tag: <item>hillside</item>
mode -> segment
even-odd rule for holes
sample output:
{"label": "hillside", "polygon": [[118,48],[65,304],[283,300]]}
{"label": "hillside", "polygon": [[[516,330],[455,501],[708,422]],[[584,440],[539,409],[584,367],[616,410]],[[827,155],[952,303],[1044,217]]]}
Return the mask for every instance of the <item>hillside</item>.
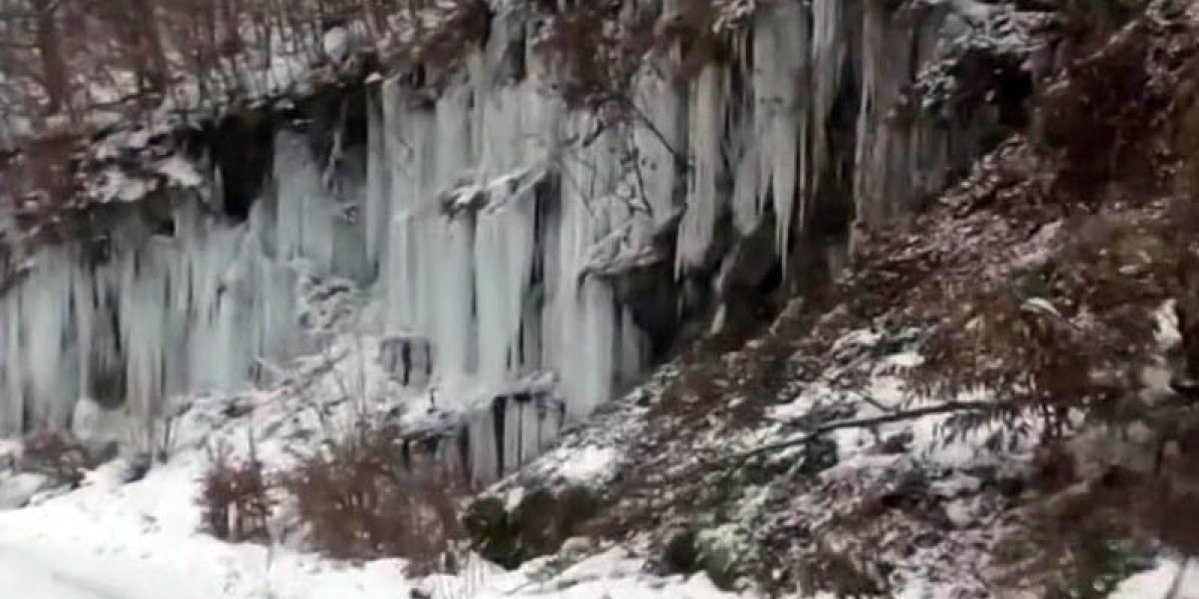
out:
{"label": "hillside", "polygon": [[[1189,2],[1016,1],[534,2],[407,3],[325,20],[304,12],[255,32],[297,44],[293,55],[233,53],[219,94],[166,35],[164,88],[197,92],[185,107],[165,92],[121,107],[80,105],[82,118],[9,119],[0,195],[8,202],[0,320],[0,464],[0,582],[34,597],[437,597],[1183,597],[1199,574],[1191,571],[1195,391],[1199,386],[1196,117],[1199,13]],[[274,60],[287,62],[285,85],[255,85],[255,64],[278,76]],[[69,3],[52,17],[102,23],[103,17]],[[170,5],[153,14],[170,21],[191,18]],[[43,109],[56,102],[5,83]],[[105,69],[130,66],[96,52]]]}

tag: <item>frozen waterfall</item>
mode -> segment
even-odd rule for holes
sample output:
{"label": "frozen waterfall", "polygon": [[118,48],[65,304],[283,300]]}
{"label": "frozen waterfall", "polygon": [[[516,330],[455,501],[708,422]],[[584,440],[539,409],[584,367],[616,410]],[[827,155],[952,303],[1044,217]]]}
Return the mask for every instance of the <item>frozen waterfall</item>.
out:
{"label": "frozen waterfall", "polygon": [[[651,359],[651,344],[633,299],[612,282],[627,268],[650,268],[655,285],[676,289],[688,285],[719,303],[744,241],[767,236],[780,269],[797,260],[820,263],[810,252],[844,251],[854,219],[869,225],[897,216],[978,152],[978,126],[946,128],[919,117],[896,123],[890,110],[921,66],[938,58],[946,7],[899,19],[880,3],[861,0],[787,0],[762,6],[746,26],[731,33],[729,59],[708,64],[686,83],[666,74],[679,55],[666,50],[637,75],[623,114],[571,108],[554,91],[552,65],[543,64],[522,13],[503,8],[495,17],[490,38],[433,99],[409,89],[401,76],[370,83],[363,94],[364,132],[319,130],[304,120],[272,116],[269,172],[246,216],[221,209],[236,182],[206,148],[194,162],[204,182],[102,207],[96,229],[75,240],[41,248],[31,256],[20,281],[0,299],[0,433],[68,425],[81,398],[149,427],[170,397],[234,390],[265,381],[263,366],[320,350],[324,334],[305,316],[304,291],[315,281],[343,280],[366,298],[352,332],[384,339],[379,352],[402,384],[452,398],[466,413],[467,444],[476,467],[503,471],[536,453],[555,436],[561,419],[585,415],[640,375]],[[668,256],[653,245],[665,230],[673,237]],[[691,296],[677,294],[677,312]]]}

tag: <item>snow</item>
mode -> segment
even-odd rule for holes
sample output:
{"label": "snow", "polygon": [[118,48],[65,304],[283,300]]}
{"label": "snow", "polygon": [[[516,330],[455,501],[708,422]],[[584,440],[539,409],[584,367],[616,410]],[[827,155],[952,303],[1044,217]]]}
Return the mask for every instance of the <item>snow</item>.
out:
{"label": "snow", "polygon": [[196,169],[194,164],[177,155],[173,155],[156,165],[155,170],[166,177],[171,184],[183,188],[198,188],[204,183],[203,178]]}
{"label": "snow", "polygon": [[106,597],[137,599],[162,596],[164,590],[177,597],[245,597],[261,595],[271,583],[303,579],[315,589],[338,573],[334,571],[311,571],[312,559],[288,554],[270,557],[264,547],[226,545],[196,533],[199,513],[195,503],[200,462],[191,458],[154,471],[146,480],[126,486],[98,483],[32,508],[0,514],[0,567],[1,571],[16,561],[27,572],[67,582],[68,587]]}
{"label": "snow", "polygon": [[283,599],[376,599],[406,597],[411,589],[432,590],[435,599],[513,597],[556,599],[601,599],[605,597],[716,599],[735,597],[717,590],[704,576],[663,578],[643,574],[643,562],[616,548],[586,559],[558,574],[534,577],[530,571],[506,572],[475,560],[457,577],[438,576],[425,580],[406,579],[400,560],[381,560],[359,565],[341,564],[283,548],[226,544],[195,532],[199,514],[193,502],[199,463],[188,457],[155,470],[143,481],[127,485],[99,482],[31,508],[0,513],[0,588],[21,590],[21,596],[30,599],[156,599],[166,596],[182,599],[260,599],[268,596]]}
{"label": "snow", "polygon": [[[599,547],[572,558],[564,554],[549,561],[535,560],[516,572],[507,572],[471,556],[459,574],[417,579],[406,578],[403,560],[387,559],[358,564],[335,562],[298,549],[289,511],[278,511],[269,526],[274,545],[227,544],[200,533],[199,482],[208,466],[208,448],[226,446],[234,456],[246,456],[253,439],[255,454],[269,474],[294,464],[297,456],[318,449],[318,440],[345,428],[353,418],[396,416],[403,422],[432,428],[437,416],[419,391],[399,389],[375,362],[375,344],[342,337],[324,355],[313,356],[275,374],[280,384],[261,391],[188,397],[177,410],[166,464],[156,464],[143,479],[127,484],[130,464],[125,456],[87,473],[79,490],[45,497],[26,508],[0,512],[0,589],[20,589],[30,599],[156,599],[160,597],[247,599],[394,599],[420,588],[436,599],[486,598],[603,599],[611,597],[717,599],[750,596],[721,593],[704,577],[657,577],[645,573],[645,561],[615,546]],[[569,465],[562,468],[562,475],[578,482],[594,481],[612,471],[619,454],[612,448],[585,447],[574,450],[559,448]],[[547,382],[531,380],[529,389]]]}
{"label": "snow", "polygon": [[1175,304],[1175,300],[1171,299],[1166,301],[1154,312],[1153,317],[1155,324],[1155,341],[1162,350],[1177,346],[1182,342]]}
{"label": "snow", "polygon": [[1112,599],[1142,599],[1148,597],[1186,599],[1199,595],[1199,567],[1191,560],[1181,563],[1176,559],[1162,559],[1155,568],[1137,574],[1122,582],[1107,598]]}
{"label": "snow", "polygon": [[47,476],[31,473],[21,473],[13,475],[0,475],[0,510],[17,508],[25,505],[38,493],[53,485],[52,481]]}
{"label": "snow", "polygon": [[326,31],[322,38],[322,48],[326,56],[336,63],[342,62],[347,56],[350,50],[350,33],[345,27],[337,26]]}
{"label": "snow", "polygon": [[588,446],[574,454],[571,460],[563,464],[559,473],[565,480],[577,484],[584,484],[598,480],[605,480],[614,473],[619,453],[612,447],[603,448]]}

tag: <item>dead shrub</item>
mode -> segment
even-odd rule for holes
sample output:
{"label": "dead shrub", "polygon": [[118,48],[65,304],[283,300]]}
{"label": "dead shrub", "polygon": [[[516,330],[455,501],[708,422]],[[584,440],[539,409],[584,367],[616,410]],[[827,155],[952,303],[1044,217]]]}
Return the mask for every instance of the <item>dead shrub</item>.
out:
{"label": "dead shrub", "polygon": [[[951,420],[950,429],[974,431],[998,419],[1010,420],[1022,412],[1043,415],[1052,437],[1060,434],[1066,410],[1073,407],[1094,406],[1117,399],[1129,388],[1124,367],[1129,347],[1104,339],[1110,331],[1082,329],[1057,313],[1039,311],[1036,304],[1005,291],[993,291],[980,297],[964,299],[968,307],[933,334],[926,346],[926,361],[917,371],[923,392],[930,396],[956,396],[981,388],[991,389],[1007,410],[958,414]],[[1098,378],[1099,372],[1114,374]]]}
{"label": "dead shrub", "polygon": [[73,208],[72,203],[77,199],[80,189],[77,178],[78,160],[77,154],[82,143],[79,137],[70,133],[49,134],[30,142],[0,168],[0,183],[5,191],[4,199],[10,202],[15,224],[24,233],[35,233],[42,238],[53,240],[61,238],[69,234],[65,229],[70,223],[65,222]]}
{"label": "dead shrub", "polygon": [[865,568],[846,553],[835,550],[823,544],[818,544],[817,548],[797,567],[796,578],[802,588],[806,590],[818,590],[828,592],[840,597],[883,597],[889,590],[885,580],[867,573]]}
{"label": "dead shrub", "polygon": [[[1031,185],[1004,185],[1019,194],[1003,202],[1037,207],[1013,213],[1005,206],[995,206],[1013,226],[1061,219],[1065,247],[1044,262],[1027,268],[987,270],[974,263],[955,273],[935,253],[921,259],[924,269],[942,273],[940,283],[911,302],[913,315],[936,328],[923,351],[928,359],[920,371],[924,392],[949,395],[986,387],[1012,406],[1005,414],[971,414],[959,419],[960,428],[973,428],[997,418],[1038,411],[1058,434],[1065,410],[1083,408],[1091,415],[1125,422],[1136,404],[1139,369],[1154,357],[1154,322],[1145,315],[1172,296],[1179,300],[1184,329],[1189,322],[1195,255],[1187,246],[1198,230],[1192,199],[1183,197],[1167,206],[1161,199],[1172,183],[1179,151],[1187,149],[1176,137],[1177,115],[1194,100],[1182,84],[1194,66],[1196,51],[1190,24],[1148,17],[1112,16],[1110,25],[1092,22],[1096,16],[1079,10],[1096,2],[1070,2],[1067,18],[1085,18],[1085,30],[1105,42],[1073,62],[1040,100],[1044,152],[1014,174]],[[1117,12],[1136,13],[1135,1]],[[1109,38],[1107,29],[1128,22]],[[1045,175],[1049,185],[1034,184]]]}
{"label": "dead shrub", "polygon": [[220,445],[209,449],[210,466],[202,481],[202,494],[200,500],[202,508],[202,521],[205,531],[219,539],[234,542],[257,541],[270,541],[268,522],[272,512],[273,503],[269,496],[270,484],[264,473],[263,465],[252,451],[248,459],[234,459],[227,445]]}
{"label": "dead shrub", "polygon": [[1058,443],[1041,449],[1035,462],[1034,487],[1043,497],[1026,509],[1027,524],[1001,543],[996,553],[1002,574],[996,580],[1003,585],[1038,590],[1041,596],[1060,598],[1104,597],[1119,582],[1133,573],[1152,566],[1151,558],[1163,545],[1185,556],[1199,556],[1199,527],[1190,516],[1199,493],[1199,423],[1191,406],[1182,405],[1140,414],[1157,434],[1158,452],[1153,469],[1134,469],[1112,463],[1087,480],[1078,477],[1072,456]]}
{"label": "dead shrub", "polygon": [[61,483],[76,487],[82,480],[84,471],[88,465],[85,451],[81,444],[68,432],[42,429],[27,434],[22,440],[22,449],[16,465],[19,470],[41,474]]}
{"label": "dead shrub", "polygon": [[435,452],[411,451],[409,442],[393,427],[362,422],[348,435],[326,444],[325,451],[306,457],[294,470],[281,477],[281,485],[294,501],[300,521],[307,527],[310,541],[314,548],[332,557],[341,559],[406,558],[417,572],[431,572],[463,536],[458,518],[457,503],[467,492],[465,477]]}
{"label": "dead shrub", "polygon": [[558,66],[563,95],[571,105],[593,107],[626,103],[634,76],[649,61],[661,60],[675,81],[686,81],[697,76],[705,65],[728,59],[730,42],[722,29],[733,24],[720,22],[721,12],[728,12],[732,0],[691,0],[673,6],[675,12],[662,13],[643,7],[630,7],[629,3],[616,0],[593,0],[558,8],[543,0],[541,10],[549,15],[548,25],[539,39],[539,49],[549,52]]}
{"label": "dead shrub", "polygon": [[[563,95],[571,105],[599,106],[614,97],[623,97],[639,64],[639,60],[649,47],[649,35],[626,35],[620,29],[621,2],[604,0],[579,4],[560,11],[556,8],[551,9],[549,23],[539,41],[539,49],[549,52],[558,66]],[[637,29],[643,34],[649,21],[641,20]]]}
{"label": "dead shrub", "polygon": [[[1076,599],[1106,597],[1119,582],[1151,564],[1153,540],[1159,533],[1153,529],[1154,513],[1163,507],[1151,477],[1113,465],[1096,477],[1056,490],[1028,508],[1026,526],[1002,540],[996,549],[996,564],[999,568],[995,581],[1003,586],[1034,591],[1040,596],[1056,599]],[[1065,456],[1054,448],[1046,459],[1054,463]]]}
{"label": "dead shrub", "polygon": [[[437,26],[431,30],[418,25],[414,40],[393,50],[392,61],[405,66],[408,70],[406,82],[417,91],[424,92],[416,96],[432,102],[444,87],[450,83],[455,73],[461,68],[469,49],[485,42],[490,32],[492,14],[487,3],[481,0],[463,0],[449,5],[435,6]],[[421,20],[413,15],[410,19],[415,24]]]}

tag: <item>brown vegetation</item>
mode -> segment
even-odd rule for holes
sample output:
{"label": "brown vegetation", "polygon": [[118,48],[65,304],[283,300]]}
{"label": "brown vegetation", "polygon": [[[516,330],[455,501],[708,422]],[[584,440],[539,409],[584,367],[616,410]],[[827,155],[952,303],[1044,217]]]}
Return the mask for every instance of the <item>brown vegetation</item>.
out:
{"label": "brown vegetation", "polygon": [[66,484],[75,488],[82,480],[85,469],[89,466],[86,454],[81,444],[67,432],[39,429],[27,434],[22,439],[20,458],[16,465],[18,470],[37,473],[48,477],[58,484]]}
{"label": "brown vegetation", "polygon": [[294,501],[300,521],[307,527],[309,540],[315,548],[333,557],[344,559],[367,559],[398,555],[410,561],[410,567],[425,571],[443,566],[442,561],[463,536],[457,513],[458,503],[468,492],[464,474],[456,471],[441,456],[407,450],[403,437],[391,427],[373,424],[361,424],[348,436],[327,444],[326,451],[307,457],[292,471],[280,476],[281,486]]}
{"label": "brown vegetation", "polygon": [[249,458],[237,459],[225,444],[210,450],[210,467],[202,482],[202,520],[205,531],[223,540],[270,542],[269,522],[280,515],[280,504],[293,508],[312,548],[333,558],[359,560],[389,557],[404,557],[418,573],[451,567],[455,543],[464,537],[458,518],[458,504],[469,492],[465,477],[440,456],[416,447],[395,428],[362,421],[340,438],[326,440],[322,448],[286,471],[270,474],[255,456],[252,442]]}
{"label": "brown vegetation", "polygon": [[[975,237],[960,239],[965,245],[936,246],[901,235],[883,236],[866,254],[860,282],[903,266],[905,294],[889,299],[904,307],[904,320],[930,328],[919,379],[926,394],[951,395],[984,387],[999,402],[993,409],[965,411],[946,428],[951,435],[1022,415],[1044,423],[1039,500],[1026,511],[1031,538],[1014,537],[1003,561],[1019,564],[1001,582],[1031,588],[1052,597],[1094,597],[1136,568],[1139,554],[1161,542],[1192,556],[1199,534],[1184,525],[1180,510],[1194,500],[1196,456],[1190,447],[1196,374],[1199,366],[1199,284],[1197,197],[1195,193],[1195,88],[1190,82],[1199,63],[1193,25],[1177,13],[1140,17],[1116,29],[1107,42],[1072,61],[1038,102],[1041,126],[1032,139],[999,150],[970,180],[922,220],[927,240],[939,220],[958,228],[974,220]],[[1159,457],[1151,470],[1117,462],[1089,475],[1072,464],[1078,457],[1065,439],[1079,422],[1105,425],[1117,444],[1134,425],[1148,432]],[[1141,373],[1163,358],[1154,311],[1172,299],[1182,340],[1179,359],[1170,363],[1176,395],[1165,400],[1146,392]],[[919,257],[904,265],[895,256]],[[1013,427],[1000,427],[1004,435],[1018,433]]]}
{"label": "brown vegetation", "polygon": [[[731,356],[723,349],[682,359],[682,371],[653,410],[673,430],[653,442],[667,445],[679,431],[725,421],[711,414],[774,401],[785,380],[806,380],[828,369],[832,342],[847,331],[865,327],[896,337],[899,331],[920,331],[913,339],[925,361],[914,373],[920,397],[943,397],[946,402],[907,407],[876,418],[855,419],[851,413],[799,424],[810,435],[731,456],[732,468],[751,473],[765,453],[819,442],[829,431],[948,413],[955,415],[942,430],[949,439],[985,428],[1000,431],[986,440],[996,445],[1041,431],[1038,474],[1006,496],[1016,502],[1034,501],[1017,536],[1025,547],[1002,559],[1021,564],[999,583],[1033,587],[1051,597],[1088,597],[1130,573],[1144,548],[1164,544],[1190,555],[1199,549],[1199,532],[1177,524],[1199,485],[1191,439],[1199,365],[1199,139],[1199,111],[1193,79],[1199,56],[1193,22],[1165,4],[1162,11],[1144,16],[1142,7],[1086,13],[1081,2],[1070,4],[1050,85],[1029,102],[1036,114],[1032,130],[1009,139],[978,164],[966,180],[906,226],[862,233],[851,275],[805,306],[824,318],[785,313],[776,327]],[[1077,468],[1070,440],[1080,423],[1111,432],[1110,444],[1124,443],[1131,428],[1149,432],[1144,450],[1159,455],[1151,471],[1110,463],[1096,474]],[[1164,359],[1155,312],[1172,299],[1182,339],[1178,360],[1170,363],[1175,394],[1146,393],[1143,372]],[[859,582],[861,570],[841,568],[843,554],[828,551],[828,561],[805,573],[817,587]],[[953,402],[958,393],[986,389],[986,402]],[[698,476],[694,468],[669,474],[671,482]],[[740,356],[763,367],[734,368]],[[712,469],[713,461],[700,458],[695,468]],[[693,503],[702,489],[680,493]],[[662,478],[645,474],[648,486]]]}
{"label": "brown vegetation", "polygon": [[660,14],[646,7],[619,0],[600,0],[563,4],[545,0],[532,0],[531,4],[548,16],[547,24],[538,39],[540,47],[551,59],[563,97],[572,105],[606,109],[617,116],[629,117],[631,109],[630,90],[633,79],[639,70],[653,68],[677,81],[686,81],[696,76],[704,65],[727,59],[731,42],[729,29],[733,24],[720,21],[722,14],[728,12],[738,0],[691,0],[674,5],[676,12]]}
{"label": "brown vegetation", "polygon": [[[1199,235],[1199,220],[1190,217],[1194,201],[1187,193],[1177,194],[1171,174],[1179,171],[1175,124],[1195,98],[1181,84],[1195,68],[1197,51],[1191,29],[1180,22],[1137,19],[1117,32],[1109,45],[1072,63],[1039,101],[1043,125],[1040,144],[1027,142],[1001,147],[970,179],[919,221],[926,234],[918,238],[895,232],[877,236],[860,256],[859,274],[848,284],[849,296],[881,306],[902,306],[903,320],[932,329],[924,347],[920,381],[926,394],[952,396],[977,388],[993,390],[1004,407],[995,413],[965,418],[960,424],[970,429],[1002,415],[1034,412],[1046,418],[1051,436],[1060,433],[1066,411],[1080,407],[1092,416],[1122,418],[1135,403],[1141,369],[1155,359],[1155,321],[1148,315],[1169,298],[1181,298],[1195,261],[1187,241]],[[952,230],[972,229],[972,236],[937,238],[938,221]]]}
{"label": "brown vegetation", "polygon": [[269,486],[262,464],[252,453],[249,458],[241,460],[231,458],[229,447],[222,445],[209,451],[210,467],[202,481],[202,492],[200,503],[203,509],[202,520],[205,531],[220,539],[235,542],[255,541],[266,542],[271,540],[268,526],[273,504],[268,494]]}
{"label": "brown vegetation", "polygon": [[[18,210],[27,216],[49,213],[77,198],[78,155],[96,134],[103,136],[113,120],[125,127],[143,122],[167,101],[183,119],[202,121],[215,109],[236,109],[259,94],[286,93],[286,89],[274,89],[275,61],[299,61],[313,67],[313,78],[322,81],[363,74],[364,65],[376,65],[380,56],[391,62],[381,66],[398,71],[438,71],[421,85],[434,85],[458,63],[467,48],[487,38],[490,10],[482,0],[0,0],[0,179],[7,198],[19,200]],[[346,27],[346,56],[326,56],[324,35],[335,26]]]}

